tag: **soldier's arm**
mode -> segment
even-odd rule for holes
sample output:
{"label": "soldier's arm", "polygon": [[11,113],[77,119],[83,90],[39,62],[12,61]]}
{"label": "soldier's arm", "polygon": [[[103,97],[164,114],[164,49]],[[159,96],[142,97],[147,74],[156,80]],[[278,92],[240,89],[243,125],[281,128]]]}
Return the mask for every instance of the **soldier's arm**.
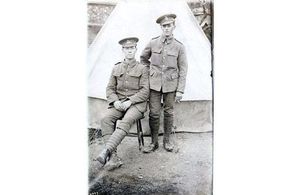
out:
{"label": "soldier's arm", "polygon": [[106,94],[107,100],[110,106],[111,105],[114,103],[114,102],[119,100],[119,99],[116,93],[117,83],[116,77],[113,74],[114,70],[113,70],[110,77],[106,90]]}
{"label": "soldier's arm", "polygon": [[140,58],[140,62],[145,65],[149,66],[150,65],[150,61],[149,60],[151,56],[151,42],[149,42],[144,49],[141,54]]}
{"label": "soldier's arm", "polygon": [[184,46],[182,45],[179,52],[178,61],[179,76],[179,80],[177,88],[177,90],[175,91],[179,92],[184,93],[185,86],[186,82],[186,78],[187,72],[188,67],[186,54]]}
{"label": "soldier's arm", "polygon": [[132,103],[133,104],[134,104],[147,101],[147,100],[149,96],[149,90],[150,92],[149,85],[149,68],[144,66],[143,71],[140,81],[140,87],[141,87],[139,91],[134,95],[130,97],[129,98]]}

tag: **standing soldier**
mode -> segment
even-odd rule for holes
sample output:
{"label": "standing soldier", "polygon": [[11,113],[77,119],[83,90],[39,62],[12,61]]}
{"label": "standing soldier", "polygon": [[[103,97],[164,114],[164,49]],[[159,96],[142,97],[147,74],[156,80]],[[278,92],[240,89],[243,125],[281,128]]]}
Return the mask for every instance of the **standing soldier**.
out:
{"label": "standing soldier", "polygon": [[161,99],[163,99],[164,121],[164,134],[163,145],[166,151],[172,152],[174,147],[169,140],[173,125],[174,117],[174,102],[180,102],[185,88],[187,69],[187,60],[185,52],[184,45],[173,37],[173,32],[175,28],[175,22],[176,14],[169,14],[159,17],[155,22],[159,24],[162,30],[162,35],[158,37],[153,38],[143,51],[140,58],[142,63],[150,67],[150,73],[149,77],[150,83],[150,106],[149,123],[151,131],[152,141],[150,145],[144,148],[143,153],[149,153],[158,149],[158,134],[160,122]]}
{"label": "standing soldier", "polygon": [[[105,145],[105,147],[98,157],[95,159],[105,166],[106,162],[110,170],[111,169],[121,166],[123,164],[120,158],[117,156],[116,149],[128,132],[134,122],[138,119],[142,118],[143,114],[147,109],[147,100],[149,96],[149,69],[135,60],[135,55],[137,50],[136,46],[139,38],[133,37],[121,39],[118,43],[122,45],[122,50],[125,56],[125,60],[116,64],[113,69],[106,91],[107,98],[109,105],[108,111],[101,122],[102,134]],[[120,120],[117,126],[116,125],[116,120]]]}

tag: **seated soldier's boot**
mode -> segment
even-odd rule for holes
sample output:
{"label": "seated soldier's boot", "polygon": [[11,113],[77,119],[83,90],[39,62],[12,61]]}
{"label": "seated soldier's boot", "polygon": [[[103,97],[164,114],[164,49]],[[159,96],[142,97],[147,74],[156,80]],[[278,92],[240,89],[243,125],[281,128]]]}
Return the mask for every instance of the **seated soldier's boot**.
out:
{"label": "seated soldier's boot", "polygon": [[120,129],[116,129],[112,135],[111,135],[107,141],[104,149],[97,158],[96,160],[97,160],[103,165],[104,165],[109,161],[112,154],[111,150],[112,151],[116,150],[117,147],[121,142],[126,135],[126,132]]}
{"label": "seated soldier's boot", "polygon": [[151,143],[151,144],[143,148],[143,153],[149,153],[153,152],[159,148],[159,147],[158,143]]}
{"label": "seated soldier's boot", "polygon": [[111,154],[110,150],[106,148],[105,148],[101,151],[100,155],[95,159],[98,161],[104,166],[107,162],[108,161],[110,160]]}
{"label": "seated soldier's boot", "polygon": [[122,159],[118,156],[116,151],[115,150],[112,154],[111,158],[110,159],[105,166],[105,169],[109,171],[111,171],[120,167],[123,165]]}
{"label": "seated soldier's boot", "polygon": [[174,148],[174,145],[172,144],[168,141],[164,141],[163,145],[165,150],[169,152],[172,152]]}

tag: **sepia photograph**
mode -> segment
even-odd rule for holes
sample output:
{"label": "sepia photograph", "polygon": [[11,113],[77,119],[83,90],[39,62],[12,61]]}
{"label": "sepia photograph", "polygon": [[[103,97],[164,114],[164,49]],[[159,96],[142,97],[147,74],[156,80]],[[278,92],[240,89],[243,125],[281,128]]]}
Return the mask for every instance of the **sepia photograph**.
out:
{"label": "sepia photograph", "polygon": [[89,195],[104,194],[188,194],[207,195],[212,194],[213,178],[213,68],[213,2],[209,0],[89,0],[87,7],[88,18],[87,73],[88,116],[89,152]]}
{"label": "sepia photograph", "polygon": [[1,159],[0,174],[0,195],[28,194],[33,195],[215,195],[300,195],[299,181],[300,169],[299,147],[300,128],[299,117],[300,103],[299,82],[299,48],[300,42],[299,13],[297,4],[290,1],[286,4],[270,0],[255,2],[250,1],[176,0],[107,0],[67,1],[53,0],[46,4],[36,0],[1,1],[1,56],[0,147]]}

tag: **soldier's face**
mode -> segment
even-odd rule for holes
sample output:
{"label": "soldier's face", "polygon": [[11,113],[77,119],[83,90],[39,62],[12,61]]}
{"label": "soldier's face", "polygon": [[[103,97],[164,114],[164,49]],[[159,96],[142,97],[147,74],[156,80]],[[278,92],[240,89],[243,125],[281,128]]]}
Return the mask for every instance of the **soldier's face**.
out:
{"label": "soldier's face", "polygon": [[122,49],[126,59],[131,59],[135,58],[135,55],[137,50],[136,46],[133,46],[129,47],[123,47],[123,49]]}
{"label": "soldier's face", "polygon": [[161,28],[163,32],[163,35],[167,36],[167,37],[172,35],[175,28],[175,24],[173,23],[168,23],[170,24],[165,24],[161,25]]}

